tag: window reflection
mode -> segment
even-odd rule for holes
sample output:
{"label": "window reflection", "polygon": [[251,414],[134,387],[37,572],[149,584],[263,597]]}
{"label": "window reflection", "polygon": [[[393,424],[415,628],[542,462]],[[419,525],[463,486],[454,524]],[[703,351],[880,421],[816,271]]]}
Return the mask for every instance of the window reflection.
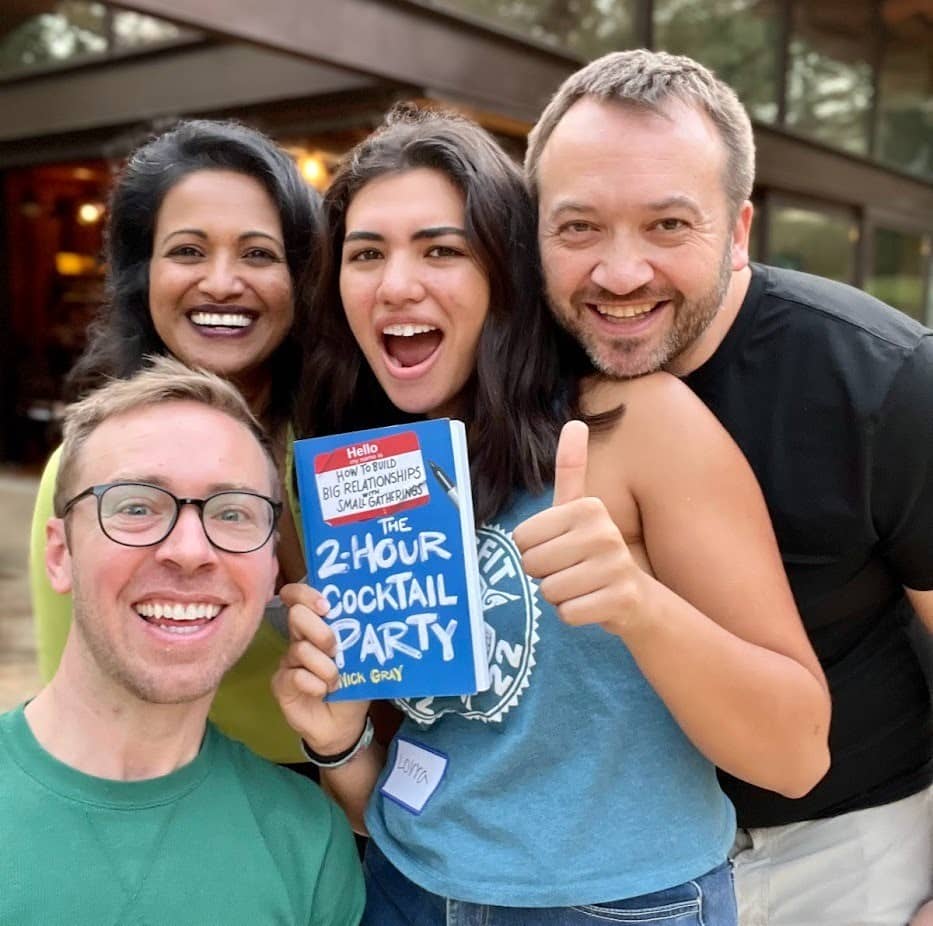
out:
{"label": "window reflection", "polygon": [[855,153],[864,154],[868,152],[868,128],[872,94],[872,37],[875,31],[870,0],[850,0],[845,4],[794,4],[787,81],[787,126],[800,133]]}
{"label": "window reflection", "polygon": [[923,291],[925,258],[930,252],[930,242],[922,236],[885,228],[875,228],[872,236],[873,256],[871,272],[866,281],[865,289],[871,294],[920,321],[924,321]]}
{"label": "window reflection", "polygon": [[175,40],[181,37],[183,32],[180,28],[169,22],[133,12],[116,12],[113,19],[113,33],[116,46],[123,48],[130,48]]}
{"label": "window reflection", "polygon": [[917,175],[933,178],[933,109],[930,104],[933,91],[933,22],[918,10],[888,2],[881,7],[887,33],[882,58],[879,87],[877,154],[881,160]]}
{"label": "window reflection", "polygon": [[45,66],[58,63],[71,58],[103,54],[107,50],[108,10],[102,3],[79,2],[66,0],[50,6],[50,11],[22,19],[0,38],[0,73]]}
{"label": "window reflection", "polygon": [[770,204],[768,219],[768,263],[785,268],[802,271],[849,283],[853,281],[858,228],[853,216],[843,211],[823,210],[818,207],[783,203],[778,201]]}
{"label": "window reflection", "polygon": [[140,14],[118,10],[107,4],[82,0],[61,0],[47,3],[16,0],[7,8],[8,0],[0,0],[4,5],[3,20],[0,24],[0,78],[22,72],[79,63],[85,60],[107,56],[115,50],[126,50],[193,37],[197,33],[179,28],[170,23]]}
{"label": "window reflection", "polygon": [[701,4],[692,0],[654,0],[654,38],[656,47],[673,53],[689,55],[712,69],[736,90],[752,117],[762,121],[773,122],[777,117],[780,17],[779,0],[709,0]]}
{"label": "window reflection", "polygon": [[585,59],[592,59],[610,51],[631,47],[635,44],[633,24],[635,0],[422,0],[423,5],[468,14],[541,42],[570,51]]}

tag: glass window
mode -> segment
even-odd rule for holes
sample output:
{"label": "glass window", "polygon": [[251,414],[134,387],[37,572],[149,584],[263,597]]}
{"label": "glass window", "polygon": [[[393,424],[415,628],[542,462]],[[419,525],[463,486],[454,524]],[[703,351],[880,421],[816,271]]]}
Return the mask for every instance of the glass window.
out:
{"label": "glass window", "polygon": [[931,250],[933,250],[933,243],[928,236],[925,240],[925,253],[927,269],[926,298],[925,321],[925,326],[933,328],[933,259],[931,259]]}
{"label": "glass window", "polygon": [[4,331],[9,344],[10,381],[14,389],[10,401],[15,447],[23,459],[41,458],[52,435],[49,424],[55,417],[64,379],[86,344],[86,334],[105,296],[101,258],[103,209],[112,173],[105,162],[83,162],[12,169],[4,172],[0,189],[6,205],[5,221],[8,240],[15,243],[12,258],[7,263],[7,325]]}
{"label": "glass window", "polygon": [[635,42],[634,29],[634,8],[637,0],[420,0],[424,5],[469,15],[540,42],[567,50],[585,59],[592,59],[610,51],[633,46]]}
{"label": "glass window", "polygon": [[197,37],[197,33],[179,28],[168,22],[132,12],[117,10],[107,4],[82,0],[49,0],[45,3],[39,2],[15,3],[12,10],[4,9],[3,21],[0,25],[0,78],[30,71],[65,66],[112,54],[115,50],[130,51],[147,46]]}
{"label": "glass window", "polygon": [[173,41],[191,33],[176,26],[169,22],[133,12],[122,11],[114,13],[113,22],[113,35],[115,45],[122,49],[127,49]]}
{"label": "glass window", "polygon": [[868,128],[873,89],[872,66],[872,37],[875,33],[871,0],[849,0],[844,4],[794,4],[787,79],[786,127],[832,146],[865,155],[868,150]]}
{"label": "glass window", "polygon": [[709,0],[701,4],[693,0],[654,0],[654,43],[656,48],[692,57],[714,70],[716,74],[735,89],[753,118],[763,121],[775,121],[777,114],[780,20],[780,10],[777,0]]}
{"label": "glass window", "polygon": [[933,21],[908,5],[886,2],[881,6],[885,29],[885,41],[880,72],[876,153],[881,161],[918,175],[933,179],[933,108],[930,104],[933,91]]}
{"label": "glass window", "polygon": [[49,4],[49,11],[29,17],[21,18],[0,36],[0,74],[58,64],[69,59],[100,55],[107,52],[109,23],[108,11],[104,4],[66,0],[55,4]]}
{"label": "glass window", "polygon": [[871,294],[920,321],[925,321],[923,298],[925,267],[930,251],[930,241],[922,236],[885,228],[875,228],[872,236],[873,256],[871,271],[866,280],[865,289]]}
{"label": "glass window", "polygon": [[779,201],[771,201],[768,212],[768,263],[781,267],[807,272],[850,284],[854,279],[855,249],[858,239],[858,228],[854,216],[842,211],[822,209],[818,206],[800,205]]}

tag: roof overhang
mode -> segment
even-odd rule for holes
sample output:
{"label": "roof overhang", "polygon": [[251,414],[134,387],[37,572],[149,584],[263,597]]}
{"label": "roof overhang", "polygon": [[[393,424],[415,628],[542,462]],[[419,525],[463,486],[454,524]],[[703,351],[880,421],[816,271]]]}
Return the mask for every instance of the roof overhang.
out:
{"label": "roof overhang", "polygon": [[418,3],[401,0],[274,0],[237,4],[233,11],[228,0],[121,0],[121,7],[163,18],[214,36],[246,41],[374,78],[420,87],[429,94],[491,110],[532,123],[556,87],[582,63],[571,55],[553,50]]}

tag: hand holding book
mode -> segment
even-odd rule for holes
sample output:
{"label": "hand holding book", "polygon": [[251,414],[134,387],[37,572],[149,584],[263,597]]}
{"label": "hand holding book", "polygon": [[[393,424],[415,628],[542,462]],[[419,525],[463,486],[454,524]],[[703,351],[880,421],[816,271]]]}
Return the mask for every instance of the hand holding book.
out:
{"label": "hand holding book", "polygon": [[325,693],[328,701],[469,695],[487,687],[489,679],[465,430],[461,422],[435,419],[384,428],[296,441],[294,451],[309,578],[328,606],[321,612],[336,641],[335,661],[341,684]]}
{"label": "hand holding book", "polygon": [[326,701],[325,695],[338,688],[339,672],[335,660],[337,642],[330,627],[324,619],[328,609],[328,602],[318,591],[304,584],[288,584],[281,589],[280,598],[289,608],[289,634],[291,642],[272,681],[273,690],[288,723],[313,750],[323,755],[337,754],[352,745],[358,737],[369,709],[370,701]]}

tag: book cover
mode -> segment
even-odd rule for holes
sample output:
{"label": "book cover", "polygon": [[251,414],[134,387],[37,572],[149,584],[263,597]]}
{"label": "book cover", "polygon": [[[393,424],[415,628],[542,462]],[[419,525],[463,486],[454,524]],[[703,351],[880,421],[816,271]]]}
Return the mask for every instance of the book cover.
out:
{"label": "book cover", "polygon": [[331,607],[326,618],[338,642],[337,662],[342,686],[328,696],[329,701],[472,694],[487,688],[489,683],[465,430],[461,421],[436,419],[408,424],[296,441],[294,453],[310,584],[326,597]]}

